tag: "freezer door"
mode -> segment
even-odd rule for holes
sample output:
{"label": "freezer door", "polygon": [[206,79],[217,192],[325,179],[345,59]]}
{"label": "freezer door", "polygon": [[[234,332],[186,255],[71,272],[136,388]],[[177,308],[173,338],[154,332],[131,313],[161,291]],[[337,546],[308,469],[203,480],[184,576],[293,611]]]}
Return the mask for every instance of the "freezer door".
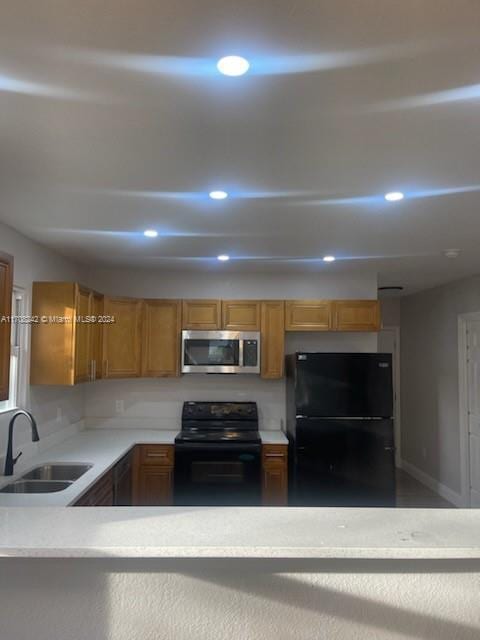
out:
{"label": "freezer door", "polygon": [[295,399],[297,415],[313,417],[391,417],[393,413],[392,362],[391,354],[353,354],[331,353],[296,353],[295,387]]}
{"label": "freezer door", "polygon": [[386,507],[395,505],[395,479],[393,425],[391,420],[303,420],[297,427],[297,435],[295,447],[294,503],[298,506],[317,506]]}

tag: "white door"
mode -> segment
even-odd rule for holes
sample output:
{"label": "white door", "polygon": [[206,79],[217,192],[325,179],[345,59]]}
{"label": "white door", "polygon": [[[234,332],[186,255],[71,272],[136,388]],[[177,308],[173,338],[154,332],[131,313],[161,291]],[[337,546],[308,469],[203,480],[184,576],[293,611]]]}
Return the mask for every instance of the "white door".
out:
{"label": "white door", "polygon": [[400,447],[401,443],[400,434],[400,368],[399,331],[398,327],[383,328],[379,333],[378,338],[378,353],[388,353],[392,354],[392,370],[394,397],[394,429],[395,451],[395,462],[397,467],[400,467],[401,455]]}
{"label": "white door", "polygon": [[467,397],[468,419],[468,440],[470,471],[470,506],[480,508],[480,320],[471,320],[467,322]]}

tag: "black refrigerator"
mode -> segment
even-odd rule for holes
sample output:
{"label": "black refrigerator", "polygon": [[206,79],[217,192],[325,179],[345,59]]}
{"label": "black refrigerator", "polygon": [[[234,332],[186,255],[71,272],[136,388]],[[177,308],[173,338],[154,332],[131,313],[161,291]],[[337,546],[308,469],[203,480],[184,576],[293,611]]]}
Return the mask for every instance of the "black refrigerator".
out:
{"label": "black refrigerator", "polygon": [[390,354],[330,353],[295,353],[287,357],[287,428],[290,445],[290,488],[291,504],[298,506],[387,507],[395,506],[395,474],[393,416],[392,360]]}

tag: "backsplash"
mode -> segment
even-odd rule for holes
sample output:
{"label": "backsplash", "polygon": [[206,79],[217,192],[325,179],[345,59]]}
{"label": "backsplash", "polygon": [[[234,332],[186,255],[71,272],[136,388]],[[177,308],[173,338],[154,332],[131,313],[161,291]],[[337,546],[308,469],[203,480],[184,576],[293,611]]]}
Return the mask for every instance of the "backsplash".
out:
{"label": "backsplash", "polygon": [[167,429],[180,429],[181,410],[184,401],[190,400],[229,401],[254,401],[258,403],[260,428],[267,430],[281,430],[285,416],[285,382],[281,380],[262,380],[258,376],[238,375],[215,375],[189,374],[179,378],[114,380],[106,380],[86,385],[86,405],[85,416],[87,426],[124,427],[140,426]]}

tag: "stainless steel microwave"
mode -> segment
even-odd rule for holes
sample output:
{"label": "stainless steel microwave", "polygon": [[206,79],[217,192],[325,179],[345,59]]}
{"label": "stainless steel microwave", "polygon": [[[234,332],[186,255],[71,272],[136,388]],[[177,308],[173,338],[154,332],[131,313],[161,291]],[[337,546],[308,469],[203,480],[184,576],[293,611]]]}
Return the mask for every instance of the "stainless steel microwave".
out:
{"label": "stainless steel microwave", "polygon": [[224,331],[182,331],[182,373],[217,373],[236,374],[241,373],[260,374],[260,332]]}

